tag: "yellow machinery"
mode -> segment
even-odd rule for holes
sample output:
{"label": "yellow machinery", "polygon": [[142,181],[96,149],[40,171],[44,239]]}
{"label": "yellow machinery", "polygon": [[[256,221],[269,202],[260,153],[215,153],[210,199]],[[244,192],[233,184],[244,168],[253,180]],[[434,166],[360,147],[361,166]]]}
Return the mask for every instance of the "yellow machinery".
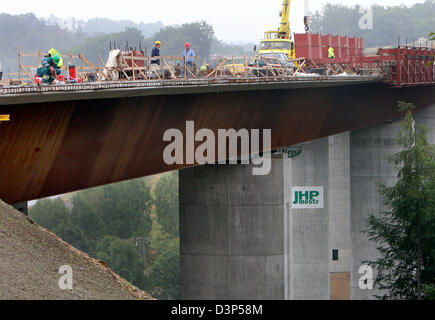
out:
{"label": "yellow machinery", "polygon": [[265,32],[264,38],[265,39],[261,41],[260,46],[259,53],[282,52],[287,54],[290,60],[295,58],[295,50],[290,28],[290,10],[291,0],[284,0],[280,14],[281,20],[281,25],[277,31],[269,31]]}

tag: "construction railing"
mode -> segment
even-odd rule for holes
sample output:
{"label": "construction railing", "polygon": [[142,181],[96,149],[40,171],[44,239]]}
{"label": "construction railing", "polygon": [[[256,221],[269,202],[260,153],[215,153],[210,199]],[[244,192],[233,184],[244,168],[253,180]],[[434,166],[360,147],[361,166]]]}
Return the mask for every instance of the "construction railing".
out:
{"label": "construction railing", "polygon": [[[74,65],[78,76],[85,82],[91,82],[145,80],[211,79],[266,78],[273,80],[286,78],[343,75],[354,76],[360,75],[384,77],[385,81],[397,86],[416,85],[425,85],[435,83],[434,66],[435,49],[410,47],[399,47],[391,49],[379,49],[377,55],[368,56],[345,57],[333,59],[318,58],[314,59],[299,58],[290,60],[279,55],[259,55],[255,57],[239,56],[223,57],[217,62],[216,68],[206,64],[198,65],[194,62],[189,63],[189,60],[200,61],[200,57],[163,56],[155,57],[147,57],[142,50],[112,50],[106,63],[104,65],[99,55],[97,66],[82,54],[74,55],[71,50],[68,54],[62,54],[64,65],[61,69],[68,70],[68,65]],[[36,83],[35,73],[45,54],[40,50],[36,53],[23,53],[20,48],[18,55],[19,59],[19,72],[17,80],[23,83]],[[23,63],[23,57],[29,61],[29,57],[36,60],[34,65]],[[75,82],[68,78],[68,71],[66,71],[65,82]]]}
{"label": "construction railing", "polygon": [[[18,73],[8,73],[9,77],[12,76],[11,80],[22,83],[36,83],[36,70],[39,66],[47,53],[41,50],[35,53],[24,53],[20,47],[18,54]],[[96,77],[102,73],[103,68],[100,66],[101,60],[99,56],[99,64],[96,66],[92,63],[82,54],[76,55],[70,51],[66,54],[61,54],[65,64],[60,68],[67,74],[66,70],[68,70],[68,65],[74,65],[80,78],[87,81],[90,74],[92,74]],[[33,59],[35,64],[26,64],[22,61],[28,57],[37,59]]]}

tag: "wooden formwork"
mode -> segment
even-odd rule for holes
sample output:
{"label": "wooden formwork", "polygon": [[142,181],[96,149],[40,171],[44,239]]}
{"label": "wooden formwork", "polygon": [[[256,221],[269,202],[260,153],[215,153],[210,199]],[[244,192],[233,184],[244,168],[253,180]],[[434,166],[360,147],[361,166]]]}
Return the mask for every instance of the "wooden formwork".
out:
{"label": "wooden formwork", "polygon": [[[294,68],[285,67],[280,63],[278,58],[270,57],[260,57],[264,63],[261,67],[253,65],[254,57],[244,56],[239,56],[223,57],[215,68],[208,66],[204,70],[200,70],[200,66],[195,64],[189,65],[185,57],[177,56],[163,56],[155,57],[145,56],[142,51],[130,50],[125,50],[120,52],[121,61],[115,68],[104,68],[100,55],[96,66],[81,53],[77,55],[71,51],[67,54],[61,54],[66,64],[62,67],[63,71],[68,69],[67,65],[75,65],[79,77],[87,81],[87,74],[93,74],[98,80],[105,81],[146,80],[150,80],[154,79],[163,80],[185,78],[212,78],[233,77],[240,78],[263,77],[274,78],[291,77],[301,73],[306,73],[305,69],[307,60],[304,58],[300,58],[293,60]],[[23,53],[20,47],[18,55],[19,63],[19,72],[16,80],[23,82],[31,82],[36,83],[35,76],[30,69],[37,69],[45,54],[41,49],[36,53]],[[24,57],[37,57],[37,65],[27,65],[22,62]],[[111,72],[117,72],[118,74],[115,80],[108,74]],[[160,66],[152,62],[156,60],[160,60]],[[200,57],[196,56],[194,61],[198,61]]]}
{"label": "wooden formwork", "polygon": [[[9,75],[16,75],[13,80],[25,83],[30,81],[36,84],[35,76],[30,69],[35,69],[39,67],[43,58],[47,54],[40,49],[35,53],[28,53],[22,52],[22,48],[19,48],[18,57],[18,63],[19,73],[9,73]],[[78,75],[85,80],[87,80],[87,75],[91,73],[98,77],[98,75],[103,76],[103,69],[100,65],[101,60],[99,56],[99,62],[97,66],[92,63],[81,53],[77,55],[70,50],[67,54],[61,54],[62,57],[67,64],[71,65],[75,65]],[[23,63],[23,58],[27,57],[37,57],[37,65],[28,65]],[[60,68],[63,70],[68,70],[68,67],[65,65]]]}

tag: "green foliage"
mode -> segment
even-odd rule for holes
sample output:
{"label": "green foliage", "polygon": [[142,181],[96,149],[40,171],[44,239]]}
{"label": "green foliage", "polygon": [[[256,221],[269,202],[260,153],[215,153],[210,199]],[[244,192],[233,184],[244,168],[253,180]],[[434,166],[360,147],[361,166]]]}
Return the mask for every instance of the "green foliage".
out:
{"label": "green foliage", "polygon": [[390,156],[389,161],[394,164],[398,171],[398,181],[392,188],[384,185],[380,189],[384,199],[384,203],[391,211],[383,213],[382,217],[378,218],[371,216],[369,220],[369,228],[367,232],[371,241],[376,244],[381,256],[378,260],[369,262],[379,271],[374,284],[383,292],[383,299],[418,299],[423,296],[422,284],[434,286],[435,280],[435,147],[428,144],[427,137],[428,128],[422,127],[416,128],[412,113],[413,105],[400,101],[400,110],[405,113],[405,117],[401,124],[402,129],[397,139],[398,144],[402,147],[402,151]]}
{"label": "green foliage", "polygon": [[92,37],[88,37],[84,39],[82,43],[73,50],[76,52],[80,52],[84,54],[88,59],[96,65],[98,64],[98,58],[99,54],[103,64],[106,62],[110,48],[110,43],[112,43],[112,49],[114,49],[114,44],[122,50],[124,50],[127,43],[129,44],[129,47],[137,48],[139,51],[140,43],[144,46],[144,37],[142,33],[138,29],[134,28],[127,28],[123,31],[114,33],[97,35]]}
{"label": "green foliage", "polygon": [[423,285],[424,293],[428,300],[435,300],[435,286],[433,285],[431,286],[427,285]]}
{"label": "green foliage", "polygon": [[34,206],[30,207],[29,211],[29,215],[34,221],[43,226],[53,231],[58,225],[69,222],[70,214],[65,205],[62,199],[58,198],[55,199],[44,199],[37,202]]}
{"label": "green foliage", "polygon": [[161,54],[165,56],[181,56],[185,48],[184,46],[186,42],[190,42],[191,48],[195,50],[196,55],[202,59],[207,58],[210,54],[211,45],[215,39],[213,27],[204,21],[201,22],[189,23],[184,24],[180,27],[166,27],[161,29],[152,37],[146,40],[147,48],[153,48],[155,41],[160,40],[162,43]]}
{"label": "green foliage", "polygon": [[[10,72],[16,72],[18,67],[17,60],[17,54],[20,46],[26,52],[37,52],[38,49],[47,50],[54,47],[60,50],[66,50],[71,49],[79,44],[83,36],[80,32],[74,33],[68,31],[57,26],[50,26],[36,18],[34,14],[29,13],[21,15],[0,14],[0,44],[0,60],[3,65],[3,69],[6,73],[9,67]],[[24,64],[30,64],[28,60],[23,60]]]}
{"label": "green foliage", "polygon": [[435,24],[435,0],[427,0],[423,3],[417,3],[410,7],[400,6],[394,6],[386,7],[378,5],[373,6],[373,21],[374,25],[372,30],[362,30],[359,26],[359,21],[363,14],[359,12],[360,6],[350,7],[337,4],[328,4],[324,6],[321,12],[316,12],[313,16],[311,26],[312,32],[318,32],[351,36],[365,37],[365,47],[378,47],[390,45],[397,45],[398,37],[400,36],[403,44],[406,38],[411,42],[427,35],[431,29]]}
{"label": "green foliage", "polygon": [[144,284],[145,257],[141,257],[138,250],[132,242],[135,237],[148,238],[150,233],[152,224],[151,217],[151,211],[152,199],[149,185],[145,183],[144,178],[77,192],[72,198],[72,207],[70,212],[66,207],[62,199],[42,199],[29,209],[30,216],[38,223],[46,227],[77,248],[106,261],[110,267],[137,286],[143,288]]}
{"label": "green foliage", "polygon": [[101,217],[98,215],[96,207],[93,201],[103,200],[94,195],[99,191],[96,189],[92,189],[87,191],[82,191],[75,194],[72,199],[72,226],[81,231],[80,232],[81,236],[75,240],[79,242],[71,242],[73,245],[86,252],[91,252],[95,245],[96,241],[106,234],[106,230],[105,225]]}
{"label": "green foliage", "polygon": [[154,190],[155,198],[155,204],[158,222],[161,226],[163,232],[171,237],[179,237],[179,202],[178,179],[178,172],[174,171],[169,174],[162,176],[157,183]]}
{"label": "green foliage", "polygon": [[[66,241],[78,248],[97,258],[105,261],[114,271],[139,288],[146,289],[157,297],[163,299],[176,299],[179,295],[179,251],[178,228],[178,175],[176,171],[162,176],[154,187],[155,201],[151,196],[151,188],[144,178],[86,190],[75,193],[71,200],[71,210],[67,209],[64,202],[61,198],[40,200],[29,209],[30,216],[38,223],[50,229]],[[147,248],[144,252],[153,252],[144,255],[136,244],[137,238],[146,239]],[[151,216],[153,204],[155,208],[156,216],[154,222],[155,228],[154,232],[157,236],[151,238],[151,230],[153,223]],[[156,232],[158,228],[162,229],[164,233]],[[148,276],[144,276],[147,269]]]}
{"label": "green foliage", "polygon": [[163,246],[159,255],[156,261],[153,265],[147,277],[148,281],[148,285],[147,288],[153,296],[160,299],[173,300],[179,299],[179,238],[174,238],[168,242]]}
{"label": "green foliage", "polygon": [[105,224],[108,234],[124,239],[135,237],[148,237],[151,230],[151,211],[152,199],[149,185],[145,183],[143,179],[129,181],[105,186],[99,190],[102,196],[101,201],[97,201],[94,205],[100,213],[100,215]]}
{"label": "green foliage", "polygon": [[228,56],[251,56],[255,54],[254,49],[253,51],[255,44],[253,43],[249,43],[245,45],[231,44],[215,39],[217,40],[213,41],[212,45],[210,50],[211,54],[215,54],[219,56],[227,55]]}
{"label": "green foliage", "polygon": [[134,244],[130,240],[126,240],[111,236],[106,236],[97,243],[96,250],[97,250],[96,255],[97,258],[105,261],[111,268],[114,271],[134,285],[140,288],[145,287],[145,280],[144,275],[145,265],[144,258],[140,256]]}

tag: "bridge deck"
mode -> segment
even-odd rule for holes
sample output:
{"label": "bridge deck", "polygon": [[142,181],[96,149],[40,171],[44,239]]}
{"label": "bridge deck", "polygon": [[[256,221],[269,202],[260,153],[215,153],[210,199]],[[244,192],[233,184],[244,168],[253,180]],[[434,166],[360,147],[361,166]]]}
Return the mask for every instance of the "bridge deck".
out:
{"label": "bridge deck", "polygon": [[[4,88],[0,98],[0,114],[10,115],[10,121],[0,122],[0,198],[9,203],[24,201],[188,167],[187,159],[181,164],[167,165],[163,160],[163,152],[169,143],[162,140],[167,129],[179,129],[186,137],[186,121],[194,121],[196,129],[208,128],[217,135],[218,129],[272,129],[271,149],[278,149],[346,131],[392,120],[401,116],[397,109],[397,102],[401,100],[413,103],[420,109],[435,104],[434,86],[410,87],[395,88],[379,79],[358,77],[357,79],[307,79],[272,82],[263,79],[248,82],[237,79],[223,81],[207,80],[171,81],[165,82],[153,81],[153,87],[145,86],[145,82],[96,83],[91,85],[42,87],[39,93],[37,87],[28,87],[14,93],[13,88]],[[216,160],[225,158],[223,151],[216,148]]]}
{"label": "bridge deck", "polygon": [[358,85],[372,83],[379,83],[383,81],[383,76],[308,76],[302,77],[260,78],[232,78],[157,80],[97,82],[74,84],[42,85],[0,87],[0,105],[5,105],[26,103],[35,103],[57,101],[86,100],[91,99],[119,98],[162,95],[228,92],[259,90],[315,88],[337,86]]}

